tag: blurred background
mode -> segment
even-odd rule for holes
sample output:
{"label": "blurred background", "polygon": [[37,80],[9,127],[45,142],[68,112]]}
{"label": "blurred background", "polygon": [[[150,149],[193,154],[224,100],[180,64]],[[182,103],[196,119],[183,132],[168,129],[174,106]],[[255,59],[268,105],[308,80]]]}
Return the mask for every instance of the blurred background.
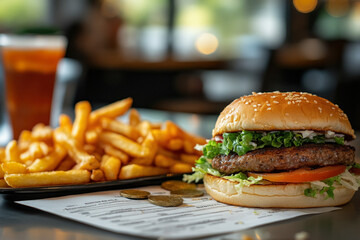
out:
{"label": "blurred background", "polygon": [[[233,99],[255,91],[306,91],[326,98],[336,103],[347,113],[354,128],[360,131],[360,1],[350,0],[250,0],[81,0],[0,0],[0,33],[23,33],[64,34],[69,40],[65,60],[61,62],[56,89],[57,111],[73,111],[74,103],[80,100],[87,100],[96,107],[130,96],[134,98],[134,107],[210,115],[216,115]],[[4,89],[2,79],[0,87]]]}

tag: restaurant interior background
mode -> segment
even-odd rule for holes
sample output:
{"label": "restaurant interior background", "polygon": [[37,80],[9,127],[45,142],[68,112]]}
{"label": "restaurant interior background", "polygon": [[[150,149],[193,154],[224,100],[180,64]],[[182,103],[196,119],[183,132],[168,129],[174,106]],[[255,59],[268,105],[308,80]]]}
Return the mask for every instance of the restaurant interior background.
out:
{"label": "restaurant interior background", "polygon": [[[0,0],[0,33],[20,33],[65,34],[68,39],[66,58],[60,65],[57,88],[59,111],[71,109],[78,100],[88,100],[96,107],[130,96],[134,98],[134,107],[193,113],[216,115],[233,99],[255,91],[304,91],[313,93],[335,102],[347,113],[354,128],[360,131],[360,1],[350,0],[239,0],[76,0]],[[4,89],[3,76],[0,71],[0,88]],[[6,115],[2,113],[0,122],[6,122]],[[4,110],[4,101],[0,100],[0,108]],[[0,134],[2,139],[6,139],[6,134]]]}

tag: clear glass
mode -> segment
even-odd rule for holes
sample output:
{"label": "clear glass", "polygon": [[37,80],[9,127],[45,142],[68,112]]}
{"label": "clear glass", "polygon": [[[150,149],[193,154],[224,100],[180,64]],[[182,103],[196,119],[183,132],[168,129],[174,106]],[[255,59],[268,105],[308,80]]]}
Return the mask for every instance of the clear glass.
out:
{"label": "clear glass", "polygon": [[31,130],[34,125],[41,123],[48,125],[50,121],[52,101],[58,63],[64,57],[67,41],[64,36],[15,35],[0,35],[0,44],[5,80],[5,87],[6,105],[9,115],[14,139],[18,138],[22,130]]}

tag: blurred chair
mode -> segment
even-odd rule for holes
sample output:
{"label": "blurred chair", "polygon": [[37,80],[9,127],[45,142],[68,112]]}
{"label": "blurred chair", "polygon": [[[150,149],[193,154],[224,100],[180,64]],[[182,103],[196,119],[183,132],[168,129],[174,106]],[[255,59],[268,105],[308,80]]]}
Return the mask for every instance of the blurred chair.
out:
{"label": "blurred chair", "polygon": [[57,78],[55,87],[54,92],[52,109],[51,122],[51,126],[56,127],[58,124],[58,118],[61,113],[65,113],[72,117],[74,113],[74,103],[75,95],[78,83],[81,77],[83,72],[83,68],[80,62],[76,60],[68,58],[64,58],[59,64],[57,74]]}

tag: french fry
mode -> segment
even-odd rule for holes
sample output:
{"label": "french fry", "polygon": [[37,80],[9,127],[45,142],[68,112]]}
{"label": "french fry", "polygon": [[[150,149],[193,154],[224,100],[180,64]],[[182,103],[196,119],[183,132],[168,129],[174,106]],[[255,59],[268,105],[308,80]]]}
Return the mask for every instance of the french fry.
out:
{"label": "french fry", "polygon": [[118,133],[127,137],[135,141],[140,135],[137,129],[137,128],[134,127],[130,125],[122,123],[122,122],[108,118],[102,118],[100,121],[103,129],[108,130],[113,132]]}
{"label": "french fry", "polygon": [[91,171],[91,175],[90,177],[92,181],[97,182],[104,181],[105,179],[104,172],[100,169],[94,169]]}
{"label": "french fry", "polygon": [[82,184],[90,182],[90,172],[86,170],[71,170],[67,171],[58,171],[42,172],[19,174],[5,174],[4,178],[7,184],[13,188],[32,187],[48,186],[63,185],[69,185]]}
{"label": "french fry", "polygon": [[185,152],[185,153],[192,154],[196,152],[196,150],[194,148],[196,144],[193,142],[187,139],[185,139],[183,143],[183,148]]}
{"label": "french fry", "polygon": [[202,145],[206,144],[206,139],[202,137],[191,134],[187,132],[184,132],[185,136],[186,139],[195,143],[195,145],[197,144]]}
{"label": "french fry", "polygon": [[91,126],[95,125],[100,119],[104,117],[111,118],[115,118],[122,115],[127,111],[128,111],[132,104],[133,100],[132,98],[127,98],[122,100],[121,100],[103,107],[95,110],[91,112],[89,121],[90,125]]}
{"label": "french fry", "polygon": [[42,158],[38,158],[28,167],[28,171],[31,172],[36,172],[51,171],[55,169],[64,158],[66,156],[66,152],[65,148],[59,145],[55,145],[54,151],[53,151],[48,155]]}
{"label": "french fry", "polygon": [[0,179],[0,188],[5,188],[9,187],[4,179]]}
{"label": "french fry", "polygon": [[71,119],[68,115],[64,114],[61,114],[59,117],[59,127],[65,131],[71,133],[72,131],[73,124]]}
{"label": "french fry", "polygon": [[183,140],[178,138],[173,138],[175,139],[170,139],[167,144],[167,148],[173,151],[178,151],[182,149],[183,147]]}
{"label": "french fry", "polygon": [[0,148],[0,163],[5,162],[5,148]]}
{"label": "french fry", "polygon": [[35,142],[31,143],[27,151],[26,151],[19,155],[22,162],[27,164],[38,158],[41,158],[47,155],[48,155],[51,150],[51,146],[50,148],[46,143],[42,142]]}
{"label": "french fry", "polygon": [[165,127],[165,129],[164,129],[171,138],[184,138],[184,134],[185,135],[183,130],[173,122],[168,120],[164,123]]}
{"label": "french fry", "polygon": [[151,125],[152,124],[148,121],[141,121],[137,126],[138,132],[139,130],[140,135],[144,137],[148,135],[152,128]]}
{"label": "french fry", "polygon": [[75,165],[76,164],[74,160],[69,156],[66,156],[64,160],[59,164],[55,170],[58,171],[66,171],[72,169]]}
{"label": "french fry", "polygon": [[157,154],[163,155],[170,158],[174,159],[178,159],[180,158],[178,154],[179,153],[176,153],[167,149],[164,148],[160,146],[158,148]]}
{"label": "french fry", "polygon": [[146,156],[138,158],[134,158],[131,162],[133,164],[138,164],[147,166],[152,164],[154,160],[154,157],[157,151],[158,147],[154,137],[151,132],[149,132],[142,144],[142,146],[143,148],[148,150],[148,154]]}
{"label": "french fry", "polygon": [[130,139],[123,136],[122,135],[110,132],[102,132],[100,135],[100,141],[110,144],[115,147],[125,152],[131,156],[134,157],[145,157],[149,155],[149,149],[145,148],[144,148],[139,144],[135,142]]}
{"label": "french fry", "polygon": [[5,174],[0,164],[0,179],[3,179],[4,178],[4,174]]}
{"label": "french fry", "polygon": [[86,101],[80,102],[75,105],[75,119],[73,124],[68,115],[62,114],[59,118],[59,128],[53,129],[43,124],[37,124],[32,131],[24,130],[17,141],[11,141],[4,149],[0,148],[0,187],[22,187],[79,184],[91,182],[108,181],[119,179],[127,179],[173,173],[188,173],[202,152],[194,149],[196,144],[205,144],[205,139],[188,133],[173,122],[169,121],[162,123],[153,123],[147,120],[142,120],[139,112],[135,109],[130,109],[128,117],[128,124],[115,119],[128,111],[132,104],[132,98],[127,98],[91,112],[91,104]]}
{"label": "french fry", "polygon": [[193,165],[196,163],[194,162],[198,160],[200,156],[199,155],[187,154],[184,153],[180,154],[180,160],[183,162]]}
{"label": "french fry", "polygon": [[86,144],[83,146],[83,150],[90,154],[94,153],[95,151],[96,153],[97,147],[97,146],[90,144]]}
{"label": "french fry", "polygon": [[144,166],[136,164],[128,164],[130,165],[123,166],[120,171],[119,178],[120,179],[129,179],[143,177],[159,175],[165,174],[169,171],[165,168],[163,168],[151,166]]}
{"label": "french fry", "polygon": [[101,146],[104,150],[105,153],[111,156],[113,156],[121,160],[122,164],[125,165],[129,162],[129,156],[127,154],[120,150],[114,147],[109,144],[103,143],[105,144],[101,144]]}
{"label": "french fry", "polygon": [[154,158],[146,157],[137,157],[139,158],[135,158],[131,159],[130,163],[128,164],[136,164],[145,166],[149,166],[153,164]]}
{"label": "french fry", "polygon": [[18,162],[6,162],[1,164],[1,167],[5,175],[6,174],[22,173],[26,173],[27,172],[26,165],[23,164]]}
{"label": "french fry", "polygon": [[168,168],[178,163],[180,163],[181,162],[177,160],[170,157],[165,156],[160,154],[159,154],[155,156],[155,165],[158,167]]}
{"label": "french fry", "polygon": [[21,162],[19,149],[16,140],[11,140],[7,145],[5,149],[5,160],[9,162]]}
{"label": "french fry", "polygon": [[49,126],[45,126],[44,124],[40,123],[34,126],[31,133],[32,133],[32,138],[37,141],[43,141],[48,143],[52,142],[53,133],[53,129]]}
{"label": "french fry", "polygon": [[71,158],[75,160],[75,162],[79,165],[79,169],[85,169],[90,170],[98,168],[100,165],[99,161],[97,160],[95,156],[89,154],[79,147],[75,139],[68,133],[60,129],[56,129],[54,132],[54,136],[55,142],[56,142],[64,147],[67,151]]}
{"label": "french fry", "polygon": [[169,171],[172,173],[188,173],[192,172],[192,165],[185,163],[177,163],[173,165],[169,168]]}
{"label": "french fry", "polygon": [[101,162],[100,168],[103,172],[105,176],[105,179],[109,181],[110,180],[116,180],[118,177],[121,166],[121,162],[120,159],[117,158],[112,156],[107,155],[103,155]]}
{"label": "french fry", "polygon": [[183,130],[177,125],[171,121],[166,121],[165,124],[165,131],[173,138],[177,138],[186,139],[195,143],[196,144],[200,144],[202,145],[206,143],[206,139],[201,137],[196,136],[188,133]]}
{"label": "french fry", "polygon": [[129,115],[129,125],[135,127],[141,122],[141,118],[139,113],[136,109],[132,108],[131,110],[130,108]]}
{"label": "french fry", "polygon": [[88,144],[94,144],[94,145],[98,143],[99,138],[99,134],[100,134],[102,130],[100,126],[97,126],[87,130],[85,133],[85,142]]}
{"label": "french fry", "polygon": [[18,147],[20,152],[23,152],[27,150],[30,145],[33,141],[32,135],[31,131],[27,130],[23,130],[20,135],[18,141]]}
{"label": "french fry", "polygon": [[88,120],[91,112],[91,106],[89,102],[87,101],[80,101],[82,102],[78,102],[75,106],[75,118],[72,129],[72,135],[78,143],[78,144],[82,145],[84,142],[85,136],[85,132],[87,128],[88,124]]}
{"label": "french fry", "polygon": [[160,146],[161,145],[162,147],[166,147],[168,142],[170,139],[170,135],[168,135],[166,131],[161,129],[154,129],[151,131],[153,135]]}

